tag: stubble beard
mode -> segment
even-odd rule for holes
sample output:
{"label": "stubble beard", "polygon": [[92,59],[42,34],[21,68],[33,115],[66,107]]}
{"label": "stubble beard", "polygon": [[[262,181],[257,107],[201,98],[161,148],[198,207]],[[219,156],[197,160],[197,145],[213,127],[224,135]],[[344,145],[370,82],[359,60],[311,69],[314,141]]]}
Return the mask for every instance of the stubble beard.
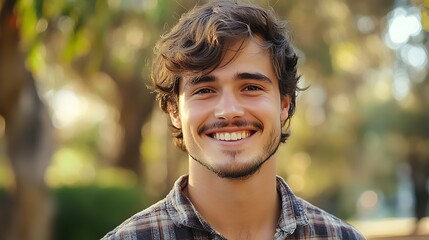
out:
{"label": "stubble beard", "polygon": [[[270,141],[262,147],[262,152],[259,156],[255,156],[253,160],[248,161],[248,162],[242,166],[238,167],[229,168],[229,166],[225,167],[218,167],[214,166],[207,161],[198,158],[188,153],[191,158],[221,178],[239,180],[239,179],[244,180],[250,177],[259,171],[265,162],[267,162],[277,151],[279,147],[280,143],[280,137],[281,131],[277,135],[273,128],[270,134]],[[241,151],[224,151],[223,154],[232,162],[236,162],[236,157]]]}

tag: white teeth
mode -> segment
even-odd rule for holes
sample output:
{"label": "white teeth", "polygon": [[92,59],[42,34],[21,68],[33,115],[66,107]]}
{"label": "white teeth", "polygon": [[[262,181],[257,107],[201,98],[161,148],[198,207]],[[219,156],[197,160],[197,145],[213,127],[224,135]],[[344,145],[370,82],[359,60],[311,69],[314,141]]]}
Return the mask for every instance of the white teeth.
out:
{"label": "white teeth", "polygon": [[246,131],[240,131],[242,132],[237,132],[227,133],[229,132],[221,133],[215,133],[214,136],[215,139],[225,141],[233,141],[242,139],[246,138],[250,136],[250,133]]}
{"label": "white teeth", "polygon": [[231,135],[232,134],[228,133],[223,134],[225,135],[225,139],[223,139],[227,141],[231,140]]}
{"label": "white teeth", "polygon": [[[237,134],[234,132],[235,133],[231,133],[231,140],[237,140]],[[241,137],[241,136],[240,135],[240,137]]]}

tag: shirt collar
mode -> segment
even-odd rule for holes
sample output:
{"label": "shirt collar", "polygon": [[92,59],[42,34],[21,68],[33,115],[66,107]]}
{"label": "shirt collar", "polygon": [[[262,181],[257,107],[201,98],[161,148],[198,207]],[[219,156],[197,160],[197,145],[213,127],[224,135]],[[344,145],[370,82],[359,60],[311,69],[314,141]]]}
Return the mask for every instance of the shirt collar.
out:
{"label": "shirt collar", "polygon": [[167,210],[172,220],[176,226],[185,226],[198,229],[207,231],[212,232],[214,231],[195,208],[189,199],[182,190],[188,185],[188,175],[184,175],[179,178],[175,183],[173,188],[167,196],[166,198],[167,202]]}
{"label": "shirt collar", "polygon": [[[173,188],[166,198],[168,206],[167,210],[173,222],[178,226],[185,226],[202,230],[205,230],[214,233],[215,231],[203,218],[199,212],[195,208],[183,191],[183,189],[188,185],[188,176],[184,175],[177,180]],[[277,179],[277,190],[280,194],[281,198],[282,210],[277,228],[277,230],[280,230],[289,235],[294,232],[298,225],[307,225],[309,221],[302,205],[283,179],[278,176]]]}
{"label": "shirt collar", "polygon": [[281,197],[282,209],[281,214],[279,219],[278,228],[279,228],[286,233],[290,234],[294,232],[298,225],[306,225],[310,222],[308,218],[301,203],[300,202],[286,183],[283,178],[277,176],[277,190]]}

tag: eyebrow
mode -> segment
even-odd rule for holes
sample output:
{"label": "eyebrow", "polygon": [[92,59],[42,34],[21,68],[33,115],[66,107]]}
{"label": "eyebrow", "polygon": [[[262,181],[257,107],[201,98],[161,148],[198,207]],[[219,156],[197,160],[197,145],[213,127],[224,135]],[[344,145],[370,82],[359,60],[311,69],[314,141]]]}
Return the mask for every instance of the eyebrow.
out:
{"label": "eyebrow", "polygon": [[216,77],[212,75],[206,75],[202,76],[198,76],[190,79],[186,85],[187,86],[195,85],[197,84],[209,82],[213,82],[216,81]]}
{"label": "eyebrow", "polygon": [[[272,80],[264,74],[257,72],[252,73],[248,72],[239,72],[234,75],[233,79],[236,80],[257,80],[269,83],[272,83]],[[205,75],[203,76],[199,76],[192,78],[185,84],[185,88],[196,85],[201,83],[214,82],[218,79],[216,77],[212,75]]]}
{"label": "eyebrow", "polygon": [[265,82],[272,83],[272,81],[270,78],[263,74],[258,72],[252,73],[244,72],[242,73],[237,73],[234,77],[234,79],[243,80],[247,79],[248,80],[260,80]]}

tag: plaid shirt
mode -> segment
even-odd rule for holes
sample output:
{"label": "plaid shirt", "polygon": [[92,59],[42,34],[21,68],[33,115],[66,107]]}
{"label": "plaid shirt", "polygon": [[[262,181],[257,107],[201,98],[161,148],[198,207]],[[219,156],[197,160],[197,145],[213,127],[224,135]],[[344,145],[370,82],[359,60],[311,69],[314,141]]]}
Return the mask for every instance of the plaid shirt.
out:
{"label": "plaid shirt", "polygon": [[[184,194],[182,189],[186,187],[188,182],[188,176],[183,176],[176,181],[173,188],[166,198],[146,209],[136,214],[124,222],[101,239],[117,240],[115,239],[134,240],[141,239],[168,240],[173,239],[190,240],[194,239],[203,240],[209,239],[218,240],[222,240],[227,239],[210,226],[203,218]],[[277,179],[277,190],[281,194],[282,210],[274,238],[275,240],[286,239],[345,239],[349,240],[362,239],[366,239],[355,228],[332,215],[312,205],[306,201],[294,195],[283,179],[279,177]]]}

